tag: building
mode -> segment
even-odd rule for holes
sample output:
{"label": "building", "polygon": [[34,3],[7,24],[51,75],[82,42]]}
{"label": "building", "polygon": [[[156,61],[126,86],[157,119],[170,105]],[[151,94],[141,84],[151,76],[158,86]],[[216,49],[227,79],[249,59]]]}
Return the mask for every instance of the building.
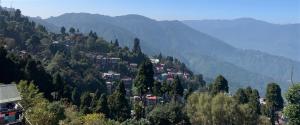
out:
{"label": "building", "polygon": [[112,71],[108,71],[110,72],[104,73],[102,74],[102,78],[108,81],[111,81],[120,80],[120,73],[116,73]]}
{"label": "building", "polygon": [[20,95],[17,89],[16,84],[6,84],[4,85],[0,85],[0,124],[9,124],[7,125],[14,124],[21,124],[23,120],[23,110],[20,104],[18,103],[21,99]]}
{"label": "building", "polygon": [[157,59],[151,58],[150,60],[152,64],[157,64],[161,61],[158,59]]}

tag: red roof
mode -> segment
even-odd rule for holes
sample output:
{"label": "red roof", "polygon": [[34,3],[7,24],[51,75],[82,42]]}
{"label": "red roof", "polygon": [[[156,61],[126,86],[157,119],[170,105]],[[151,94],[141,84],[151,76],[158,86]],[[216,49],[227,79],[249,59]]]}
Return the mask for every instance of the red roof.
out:
{"label": "red roof", "polygon": [[157,98],[157,96],[150,96],[148,97],[147,98],[147,99],[154,100],[158,99]]}

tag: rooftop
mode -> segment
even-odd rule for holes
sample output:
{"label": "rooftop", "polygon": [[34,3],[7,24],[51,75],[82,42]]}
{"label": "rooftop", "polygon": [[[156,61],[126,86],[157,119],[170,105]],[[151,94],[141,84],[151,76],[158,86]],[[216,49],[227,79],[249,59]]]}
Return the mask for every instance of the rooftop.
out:
{"label": "rooftop", "polygon": [[0,104],[3,103],[13,102],[21,100],[21,98],[20,94],[17,89],[16,84],[2,84],[4,85],[0,85]]}

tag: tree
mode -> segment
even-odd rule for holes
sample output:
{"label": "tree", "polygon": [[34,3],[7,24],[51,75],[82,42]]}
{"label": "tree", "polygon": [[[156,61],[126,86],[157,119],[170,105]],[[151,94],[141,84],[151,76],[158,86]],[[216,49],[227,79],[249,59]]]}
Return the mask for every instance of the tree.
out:
{"label": "tree", "polygon": [[200,75],[195,75],[196,79],[196,81],[200,86],[202,88],[206,86],[206,82],[204,81],[203,76],[202,74],[198,74]]}
{"label": "tree", "polygon": [[92,102],[92,98],[89,92],[86,92],[82,94],[80,98],[80,111],[85,114],[93,112],[91,110]]}
{"label": "tree", "polygon": [[118,121],[124,121],[129,118],[130,118],[130,107],[126,98],[126,92],[125,87],[123,82],[120,82],[117,87],[117,88],[113,93],[113,94],[109,96],[108,101],[108,106],[110,110],[110,117]]}
{"label": "tree", "polygon": [[275,110],[273,111],[278,111],[282,110],[284,101],[283,100],[283,99],[281,95],[281,89],[279,85],[275,83],[271,83],[267,85],[266,96],[266,101],[267,105],[269,108],[269,109],[273,108]]}
{"label": "tree", "polygon": [[163,83],[161,89],[162,94],[169,94],[169,92],[171,89],[170,85],[166,82],[168,81],[163,81]]}
{"label": "tree", "polygon": [[66,34],[66,28],[65,27],[61,27],[60,31],[62,35],[63,33],[63,35]]}
{"label": "tree", "polygon": [[244,104],[248,102],[248,98],[244,91],[244,89],[240,88],[239,88],[234,96],[235,99],[237,100],[238,104]]}
{"label": "tree", "polygon": [[145,108],[143,103],[141,102],[143,101],[138,101],[140,102],[135,102],[133,108],[135,115],[135,119],[139,119],[138,120],[145,117]]}
{"label": "tree", "polygon": [[36,35],[32,35],[30,39],[27,41],[28,45],[30,45],[34,47],[40,44],[40,38]]}
{"label": "tree", "polygon": [[140,40],[137,38],[135,38],[134,41],[134,45],[132,51],[132,52],[137,53],[137,54],[142,53],[140,45]]}
{"label": "tree", "polygon": [[69,30],[70,33],[73,34],[75,33],[75,28],[71,27]]}
{"label": "tree", "polygon": [[28,83],[28,81],[21,80],[18,84],[17,88],[20,93],[22,100],[21,99],[21,104],[24,108],[26,110],[31,107],[33,107],[36,103],[36,101],[41,100],[43,98],[43,94],[39,92],[39,89],[35,86],[33,82]]}
{"label": "tree", "polygon": [[21,17],[21,10],[19,9],[18,8],[15,12],[15,19],[18,21]]}
{"label": "tree", "polygon": [[148,114],[147,119],[149,119],[150,123],[154,125],[167,125],[184,124],[188,124],[189,122],[187,115],[181,110],[183,109],[182,106],[180,104],[172,102],[173,103],[167,103],[163,105],[158,105]]}
{"label": "tree", "polygon": [[172,92],[173,96],[183,96],[184,88],[183,88],[180,80],[178,76],[176,76],[174,82],[173,80],[172,88]]}
{"label": "tree", "polygon": [[57,94],[55,98],[54,96],[54,99],[61,99],[64,95],[64,89],[65,85],[63,84],[65,84],[59,73],[55,73],[55,74],[52,81],[53,81],[53,83],[55,90]]}
{"label": "tree", "polygon": [[244,123],[242,122],[246,120],[246,119],[242,113],[241,115],[241,111],[237,103],[233,98],[222,93],[218,93],[217,95],[213,96],[211,94],[205,93],[193,93],[193,94],[189,96],[187,102],[186,107],[187,113],[189,117],[192,124],[214,125],[221,125],[219,124],[226,125],[236,124],[239,125]]}
{"label": "tree", "polygon": [[107,98],[106,94],[102,94],[97,102],[96,111],[98,113],[102,113],[106,116],[108,117],[109,115],[109,110],[108,105]]}
{"label": "tree", "polygon": [[259,115],[255,109],[249,104],[247,103],[248,104],[243,104],[239,106],[239,107],[241,111],[241,115],[244,115],[241,117],[243,117],[242,121],[244,125],[257,125],[259,121]]}
{"label": "tree", "polygon": [[288,119],[288,124],[291,125],[299,125],[300,123],[300,85],[299,83],[294,85],[289,88],[287,93],[285,95],[286,98],[288,103],[286,107],[284,109],[284,114]]}
{"label": "tree", "polygon": [[88,114],[84,116],[80,119],[82,119],[82,124],[85,125],[118,125],[119,123],[115,121],[110,120],[105,118],[105,115],[100,113],[101,114],[97,113],[92,113],[94,114]]}
{"label": "tree", "polygon": [[152,63],[148,60],[147,60],[141,64],[139,68],[139,70],[136,77],[134,81],[134,87],[136,87],[138,92],[137,93],[141,95],[143,95],[147,93],[148,91],[152,92],[153,84],[154,81],[153,76],[154,74],[153,67]]}
{"label": "tree", "polygon": [[33,124],[42,124],[49,125],[58,124],[58,121],[63,119],[65,118],[64,111],[63,107],[59,103],[55,102],[51,103],[43,97],[43,94],[39,92],[39,90],[33,83],[29,83],[26,81],[20,81],[17,87],[19,91],[22,98],[21,103],[25,110],[26,114],[25,114],[29,121]]}
{"label": "tree", "polygon": [[277,119],[275,112],[278,111],[282,110],[283,106],[283,99],[281,95],[281,89],[279,85],[275,83],[271,83],[267,85],[266,96],[266,107],[268,111],[268,115],[271,119],[271,121],[272,125],[274,125],[276,120],[277,120],[276,117]]}
{"label": "tree", "polygon": [[229,88],[228,85],[228,81],[221,75],[219,75],[215,80],[213,84],[211,89],[211,93],[214,95],[220,92],[224,92],[227,93]]}
{"label": "tree", "polygon": [[254,89],[253,88],[251,95],[249,96],[248,97],[249,102],[248,102],[251,108],[253,108],[253,109],[256,113],[257,114],[261,114],[260,102],[259,101],[260,96],[258,90]]}
{"label": "tree", "polygon": [[161,91],[161,87],[162,87],[160,82],[156,81],[154,82],[153,93],[154,95],[159,96],[163,93]]}
{"label": "tree", "polygon": [[119,47],[119,43],[117,38],[114,43],[115,48],[116,47]]}

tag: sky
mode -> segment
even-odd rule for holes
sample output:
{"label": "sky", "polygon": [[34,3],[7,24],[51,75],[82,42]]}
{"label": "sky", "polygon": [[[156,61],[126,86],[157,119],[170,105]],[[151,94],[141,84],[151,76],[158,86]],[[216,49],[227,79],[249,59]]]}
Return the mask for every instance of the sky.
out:
{"label": "sky", "polygon": [[233,19],[237,18],[248,17],[275,23],[283,24],[290,23],[300,23],[300,0],[1,0],[1,6],[10,7],[21,9],[22,13],[27,16],[47,18],[51,16],[58,16],[64,13],[79,12],[83,12],[114,16],[130,14],[138,14],[158,20],[192,20],[215,19]]}

